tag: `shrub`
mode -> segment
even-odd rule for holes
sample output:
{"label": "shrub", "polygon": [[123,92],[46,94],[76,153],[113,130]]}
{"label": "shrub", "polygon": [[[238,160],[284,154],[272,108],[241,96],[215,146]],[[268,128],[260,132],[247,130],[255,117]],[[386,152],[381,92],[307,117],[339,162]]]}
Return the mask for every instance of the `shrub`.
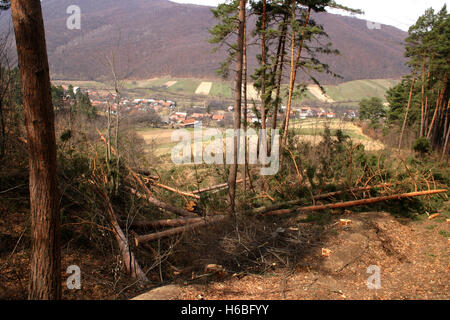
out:
{"label": "shrub", "polygon": [[431,152],[431,144],[429,140],[425,137],[420,137],[414,142],[413,146],[413,150],[417,153],[423,156],[423,155],[428,154]]}

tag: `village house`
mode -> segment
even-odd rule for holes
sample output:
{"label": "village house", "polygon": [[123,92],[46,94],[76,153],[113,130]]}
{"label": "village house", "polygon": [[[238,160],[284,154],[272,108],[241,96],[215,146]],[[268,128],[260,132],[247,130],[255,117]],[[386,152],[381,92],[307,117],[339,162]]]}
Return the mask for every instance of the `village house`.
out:
{"label": "village house", "polygon": [[178,125],[179,127],[190,128],[188,127],[193,127],[198,124],[200,123],[200,122],[194,119],[188,119],[184,120],[180,123]]}
{"label": "village house", "polygon": [[304,106],[300,108],[299,113],[299,117],[302,119],[306,119],[308,117],[313,117],[314,115],[311,108],[312,107]]}
{"label": "village house", "polygon": [[224,115],[216,114],[214,116],[213,114],[212,120],[217,121],[223,121],[225,117]]}

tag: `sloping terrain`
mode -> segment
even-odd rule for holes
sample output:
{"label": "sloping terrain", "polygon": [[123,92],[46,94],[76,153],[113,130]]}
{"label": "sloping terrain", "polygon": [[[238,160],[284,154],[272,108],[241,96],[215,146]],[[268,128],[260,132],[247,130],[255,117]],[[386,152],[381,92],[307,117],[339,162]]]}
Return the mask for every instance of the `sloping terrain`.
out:
{"label": "sloping terrain", "polygon": [[[210,36],[208,31],[216,22],[209,7],[175,3],[164,0],[95,0],[43,0],[43,7],[47,36],[50,65],[53,78],[93,80],[111,77],[111,69],[106,60],[114,53],[117,68],[121,77],[143,79],[165,76],[189,78],[216,78],[215,71],[224,57],[224,49],[212,55],[213,46],[206,41]],[[403,43],[406,33],[393,27],[383,25],[380,30],[368,28],[366,21],[332,14],[321,14],[316,16],[317,21],[323,25],[335,47],[341,51],[341,55],[324,58],[334,71],[344,77],[344,81],[373,78],[397,78],[407,72],[403,55]],[[66,26],[68,15],[66,11],[69,5],[78,5],[81,9],[81,30],[68,30]],[[249,60],[250,70],[256,65],[256,54],[258,46],[250,48]],[[0,30],[4,32],[9,22],[9,13],[3,13],[0,19]],[[342,82],[322,74],[318,79],[331,83]]]}
{"label": "sloping terrain", "polygon": [[[323,227],[312,224],[292,224],[291,228],[285,228],[275,237],[301,240],[308,243],[307,253],[296,265],[287,267],[289,261],[281,259],[273,266],[273,270],[264,275],[236,274],[217,274],[188,285],[175,285],[156,289],[135,298],[140,300],[161,299],[217,300],[277,300],[281,299],[304,300],[336,300],[355,299],[359,300],[412,299],[449,299],[449,268],[448,241],[443,235],[448,232],[449,226],[443,218],[432,221],[411,221],[394,218],[391,214],[383,212],[368,212],[366,213],[349,213],[344,217],[352,221],[350,225],[343,227],[333,223]],[[373,272],[370,266],[379,266],[381,288],[376,290],[368,288],[367,281]],[[328,257],[322,255],[322,247],[332,251]],[[273,248],[274,253],[283,252],[283,248]]]}

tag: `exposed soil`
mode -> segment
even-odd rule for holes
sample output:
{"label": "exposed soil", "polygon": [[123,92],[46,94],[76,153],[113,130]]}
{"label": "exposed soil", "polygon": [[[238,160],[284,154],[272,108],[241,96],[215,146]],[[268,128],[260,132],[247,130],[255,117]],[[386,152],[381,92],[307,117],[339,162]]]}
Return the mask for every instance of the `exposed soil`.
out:
{"label": "exposed soil", "polygon": [[[81,240],[65,241],[63,249],[63,271],[71,264],[79,265],[82,271],[82,290],[69,290],[64,286],[64,299],[129,299],[146,292],[142,299],[181,299],[372,299],[449,299],[450,261],[449,241],[450,225],[446,220],[450,215],[445,213],[433,220],[423,218],[416,220],[396,218],[387,213],[348,213],[343,216],[333,216],[333,220],[324,226],[313,222],[307,223],[294,219],[284,221],[285,225],[272,235],[283,243],[296,242],[298,250],[296,259],[289,262],[281,253],[277,258],[277,252],[282,253],[284,249],[280,247],[274,249],[274,258],[263,272],[253,272],[243,266],[242,272],[237,272],[224,263],[225,272],[203,276],[198,270],[192,275],[196,280],[182,274],[174,280],[174,285],[148,293],[150,289],[158,286],[159,279],[151,277],[152,284],[144,288],[137,287],[121,270],[121,266],[113,253],[113,241],[105,239],[107,244],[104,253],[87,245],[84,250],[77,249],[82,245]],[[0,221],[0,299],[26,299],[29,264],[29,239],[23,231],[29,220],[26,212],[10,213],[0,206],[2,217]],[[381,268],[381,290],[369,290],[366,284],[368,278],[367,267],[375,265]],[[349,219],[353,222],[347,226],[339,226],[339,218]],[[327,257],[322,256],[322,247],[331,250],[331,255]],[[63,272],[64,284],[68,276]]]}
{"label": "exposed soil", "polygon": [[[355,213],[344,217],[353,221],[348,227],[334,226],[329,229],[330,236],[322,243],[323,247],[332,250],[330,257],[323,257],[321,247],[317,248],[315,254],[307,256],[291,270],[275,269],[272,274],[260,275],[232,276],[225,280],[187,286],[180,286],[179,294],[173,298],[182,299],[390,299],[449,299],[450,270],[449,239],[447,239],[450,226],[442,216],[434,220],[410,221],[412,220],[399,220],[386,213]],[[375,265],[381,268],[381,290],[369,290],[366,283],[371,274],[367,273],[367,267]]]}

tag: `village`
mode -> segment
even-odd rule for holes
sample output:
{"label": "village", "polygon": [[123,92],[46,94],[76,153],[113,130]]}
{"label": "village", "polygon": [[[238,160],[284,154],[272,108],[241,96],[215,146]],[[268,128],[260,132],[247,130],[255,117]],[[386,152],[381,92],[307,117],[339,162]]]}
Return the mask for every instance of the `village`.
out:
{"label": "village", "polygon": [[[120,105],[120,113],[124,116],[134,117],[139,118],[152,117],[152,125],[157,127],[180,128],[186,128],[193,127],[201,122],[202,124],[213,127],[232,127],[234,107],[229,105],[230,101],[219,101],[210,106],[206,100],[202,105],[197,105],[187,106],[168,99],[154,98],[129,98],[122,95],[118,100],[116,94],[109,91],[99,90],[82,89],[78,87],[73,87],[74,92],[81,90],[85,93],[88,93],[92,106],[95,107],[99,114],[106,114],[110,108],[111,114],[115,115],[117,112],[117,106]],[[356,110],[337,108],[330,104],[323,103],[323,106],[294,105],[291,111],[290,118],[303,120],[309,118],[338,119],[351,120],[357,118],[358,115]],[[260,105],[252,103],[248,106],[247,124],[258,126],[261,121],[258,115],[260,112]],[[278,124],[285,118],[286,106],[282,105],[278,114]],[[67,86],[62,87],[67,90]]]}

